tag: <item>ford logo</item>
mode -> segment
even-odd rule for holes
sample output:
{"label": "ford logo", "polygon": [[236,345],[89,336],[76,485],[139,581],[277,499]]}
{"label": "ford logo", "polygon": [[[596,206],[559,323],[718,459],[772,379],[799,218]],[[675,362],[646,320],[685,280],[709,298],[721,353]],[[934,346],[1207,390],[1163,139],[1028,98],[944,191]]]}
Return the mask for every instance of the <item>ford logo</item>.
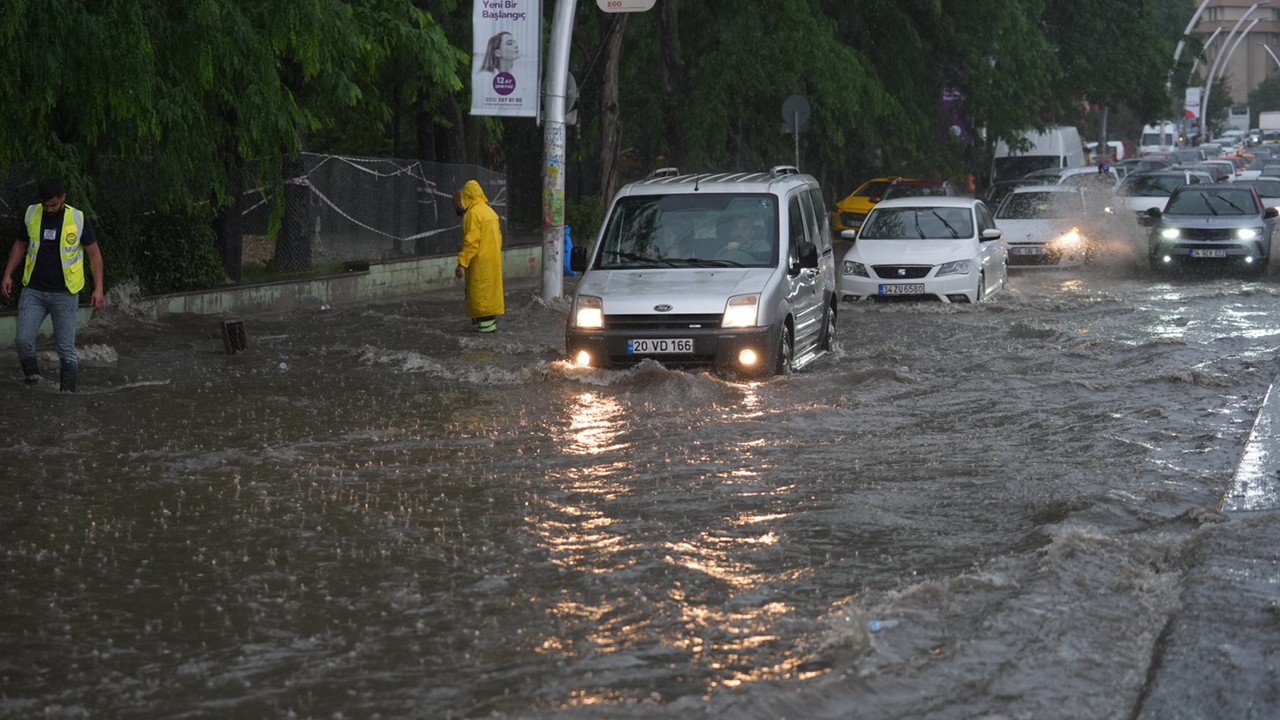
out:
{"label": "ford logo", "polygon": [[672,310],[672,306],[665,304],[659,304],[654,307],[655,312],[668,312]]}

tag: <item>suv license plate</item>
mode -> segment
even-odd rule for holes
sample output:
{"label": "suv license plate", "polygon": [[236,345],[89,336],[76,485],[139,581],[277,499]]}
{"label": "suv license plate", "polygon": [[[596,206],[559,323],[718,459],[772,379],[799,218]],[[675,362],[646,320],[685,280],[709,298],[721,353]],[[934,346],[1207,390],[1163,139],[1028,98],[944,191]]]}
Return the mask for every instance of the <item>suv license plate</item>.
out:
{"label": "suv license plate", "polygon": [[627,341],[627,349],[629,354],[692,354],[694,350],[693,339],[685,338],[681,339],[633,339]]}
{"label": "suv license plate", "polygon": [[1189,251],[1191,257],[1204,258],[1223,258],[1227,257],[1227,251],[1224,249],[1193,249]]}
{"label": "suv license plate", "polygon": [[879,289],[879,295],[913,295],[925,293],[925,284],[914,283],[912,284],[880,284]]}
{"label": "suv license plate", "polygon": [[1037,246],[1015,246],[1010,248],[1010,254],[1017,255],[1039,255],[1044,254],[1044,248]]}

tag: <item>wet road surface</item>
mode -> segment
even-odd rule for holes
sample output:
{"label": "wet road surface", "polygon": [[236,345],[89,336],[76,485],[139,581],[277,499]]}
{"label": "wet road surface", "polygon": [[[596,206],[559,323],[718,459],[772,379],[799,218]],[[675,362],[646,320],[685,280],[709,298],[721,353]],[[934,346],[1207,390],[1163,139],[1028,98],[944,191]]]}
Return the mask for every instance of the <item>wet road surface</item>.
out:
{"label": "wet road surface", "polygon": [[[1215,565],[1213,548],[1251,536],[1277,538],[1268,498],[1239,515],[1220,511],[1277,367],[1279,278],[1158,277],[1122,259],[1077,270],[1015,273],[1008,290],[977,306],[844,304],[837,350],[794,376],[749,384],[647,364],[624,372],[572,368],[561,360],[566,301],[542,302],[535,286],[508,287],[508,313],[495,337],[468,332],[459,289],[411,301],[246,319],[249,351],[227,356],[214,319],[144,317],[122,295],[81,337],[81,394],[22,388],[12,350],[2,353],[3,498],[0,508],[0,717],[572,717],[892,718],[1169,717],[1161,708],[1196,709],[1180,692],[1245,716],[1276,695],[1276,655],[1255,649],[1259,632],[1275,634],[1276,543],[1258,545],[1255,558]],[[1208,606],[1253,619],[1239,624],[1184,613]],[[1209,653],[1194,622],[1215,622]],[[867,620],[896,620],[898,626],[869,633]]]}

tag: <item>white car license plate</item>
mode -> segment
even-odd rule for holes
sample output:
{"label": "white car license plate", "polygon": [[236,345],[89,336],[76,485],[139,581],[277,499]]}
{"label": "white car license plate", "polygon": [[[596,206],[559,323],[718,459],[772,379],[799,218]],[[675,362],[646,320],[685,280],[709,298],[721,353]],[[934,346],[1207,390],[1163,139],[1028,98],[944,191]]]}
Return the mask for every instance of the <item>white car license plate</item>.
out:
{"label": "white car license plate", "polygon": [[910,284],[880,284],[879,289],[879,295],[913,295],[925,293],[925,284],[912,283]]}
{"label": "white car license plate", "polygon": [[1025,246],[1021,247],[1010,247],[1010,254],[1017,255],[1040,255],[1044,253],[1043,248],[1038,246]]}
{"label": "white car license plate", "polygon": [[693,339],[685,338],[683,339],[636,339],[628,340],[627,346],[629,354],[692,354],[694,350]]}
{"label": "white car license plate", "polygon": [[1193,249],[1189,251],[1191,257],[1204,258],[1223,258],[1227,257],[1227,251],[1224,249]]}

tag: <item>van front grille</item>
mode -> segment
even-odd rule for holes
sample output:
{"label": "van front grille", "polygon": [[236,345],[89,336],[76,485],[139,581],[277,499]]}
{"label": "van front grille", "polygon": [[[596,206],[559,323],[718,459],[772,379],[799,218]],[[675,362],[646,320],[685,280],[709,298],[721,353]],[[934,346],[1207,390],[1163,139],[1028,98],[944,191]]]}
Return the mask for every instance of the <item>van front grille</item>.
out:
{"label": "van front grille", "polygon": [[712,315],[670,315],[650,314],[648,315],[606,315],[604,319],[605,326],[610,329],[657,330],[712,329],[720,328],[722,315],[718,314]]}

